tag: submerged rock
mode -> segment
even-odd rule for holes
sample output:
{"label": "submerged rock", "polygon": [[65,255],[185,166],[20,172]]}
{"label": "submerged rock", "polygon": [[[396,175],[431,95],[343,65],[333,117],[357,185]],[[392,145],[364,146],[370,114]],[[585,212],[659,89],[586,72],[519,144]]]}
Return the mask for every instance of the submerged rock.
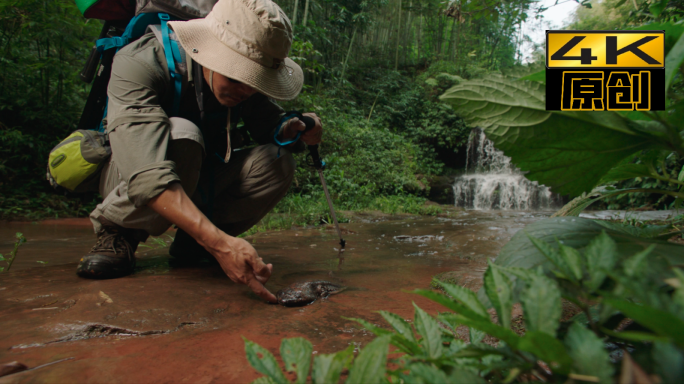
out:
{"label": "submerged rock", "polygon": [[326,298],[330,295],[339,293],[347,288],[327,281],[310,281],[308,282],[303,282],[295,283],[286,288],[279,290],[276,294],[279,304],[287,307],[302,306],[310,304],[317,300],[319,298]]}

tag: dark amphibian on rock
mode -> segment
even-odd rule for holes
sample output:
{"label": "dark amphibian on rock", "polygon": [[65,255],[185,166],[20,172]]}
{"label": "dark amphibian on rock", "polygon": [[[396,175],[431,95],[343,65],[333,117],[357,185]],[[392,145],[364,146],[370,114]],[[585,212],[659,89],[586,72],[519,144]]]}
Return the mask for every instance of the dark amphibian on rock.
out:
{"label": "dark amphibian on rock", "polygon": [[311,281],[307,282],[303,282],[295,283],[286,288],[279,290],[276,295],[279,304],[287,307],[302,306],[310,304],[317,300],[319,298],[326,298],[330,295],[338,293],[346,289],[347,288],[327,281]]}

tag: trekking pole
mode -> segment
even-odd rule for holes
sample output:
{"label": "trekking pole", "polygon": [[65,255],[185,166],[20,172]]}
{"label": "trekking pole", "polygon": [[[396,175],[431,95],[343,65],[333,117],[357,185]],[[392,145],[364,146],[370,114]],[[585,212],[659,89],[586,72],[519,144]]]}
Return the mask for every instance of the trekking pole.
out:
{"label": "trekking pole", "polygon": [[[342,236],[328,189],[323,175],[323,171],[325,164],[320,157],[318,150],[318,144],[314,145],[308,145],[309,155],[312,160],[313,166],[318,172],[330,211],[338,236],[340,239],[340,251],[344,250],[346,243]],[[305,116],[299,116],[300,120],[305,124],[306,128],[304,132],[306,132],[314,128],[315,122],[313,118]]]}

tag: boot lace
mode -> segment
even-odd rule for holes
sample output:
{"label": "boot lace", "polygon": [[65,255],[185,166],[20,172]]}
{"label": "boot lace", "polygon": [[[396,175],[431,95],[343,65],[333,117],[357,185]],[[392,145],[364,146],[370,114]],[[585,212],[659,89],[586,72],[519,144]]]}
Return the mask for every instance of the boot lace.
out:
{"label": "boot lace", "polygon": [[91,253],[94,253],[102,251],[112,251],[114,254],[123,253],[130,259],[132,259],[133,252],[131,246],[121,233],[117,231],[104,231],[98,238],[96,244],[92,247]]}

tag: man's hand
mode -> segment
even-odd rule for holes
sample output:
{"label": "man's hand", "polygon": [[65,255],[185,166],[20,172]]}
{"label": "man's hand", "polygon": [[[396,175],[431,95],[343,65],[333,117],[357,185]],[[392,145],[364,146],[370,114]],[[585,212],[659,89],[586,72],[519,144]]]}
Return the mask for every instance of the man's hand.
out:
{"label": "man's hand", "polygon": [[255,293],[268,302],[274,303],[278,300],[264,285],[271,276],[272,264],[265,264],[251,245],[245,240],[229,236],[212,224],[200,210],[192,202],[179,183],[173,183],[163,192],[149,202],[148,206],[163,217],[183,230],[195,239],[216,258],[224,271],[230,279],[237,283],[248,285]]}
{"label": "man's hand", "polygon": [[[303,133],[300,139],[308,145],[315,145],[321,143],[322,133],[322,123],[320,118],[314,113],[304,113],[301,115],[313,118],[315,122],[314,128],[309,131]],[[282,141],[289,141],[295,138],[298,132],[306,130],[306,126],[300,119],[295,117],[290,119],[284,123],[281,133]]]}
{"label": "man's hand", "polygon": [[250,287],[258,296],[267,301],[273,303],[277,302],[276,297],[262,285],[267,282],[271,275],[273,264],[265,264],[251,244],[242,239],[229,236],[219,230],[223,236],[218,237],[218,244],[204,244],[204,246],[211,254],[215,256],[224,271],[230,279],[237,283],[244,284]]}

